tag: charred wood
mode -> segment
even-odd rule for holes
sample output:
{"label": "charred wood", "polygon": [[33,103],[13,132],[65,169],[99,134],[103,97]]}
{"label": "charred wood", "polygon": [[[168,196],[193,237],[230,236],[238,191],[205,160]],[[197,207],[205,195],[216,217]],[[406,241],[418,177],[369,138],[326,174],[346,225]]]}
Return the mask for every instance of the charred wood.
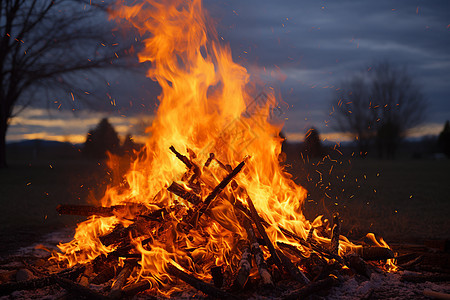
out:
{"label": "charred wood", "polygon": [[332,255],[339,256],[339,239],[341,228],[339,215],[337,212],[333,217],[333,225],[331,239],[330,247],[330,251]]}
{"label": "charred wood", "polygon": [[272,276],[268,270],[268,266],[264,259],[264,255],[262,250],[257,240],[251,223],[249,219],[244,219],[243,225],[246,230],[248,238],[250,242],[251,246],[251,251],[255,259],[256,264],[260,275],[262,280],[263,286],[273,286],[274,284],[272,278]]}
{"label": "charred wood", "polygon": [[115,277],[119,267],[116,265],[112,265],[104,269],[94,277],[91,281],[91,283],[96,284],[102,284],[106,282]]}
{"label": "charred wood", "polygon": [[237,174],[241,171],[244,166],[247,159],[244,159],[241,163],[226,176],[213,190],[206,198],[198,211],[198,213],[192,215],[189,221],[187,222],[189,223],[191,227],[196,227],[198,221],[201,217],[206,211],[209,207],[211,203],[222,191]]}
{"label": "charred wood", "polygon": [[205,282],[185,272],[177,267],[171,263],[168,263],[167,268],[168,273],[178,278],[206,294],[214,298],[227,299],[239,299],[231,294],[217,288],[212,285]]}
{"label": "charred wood", "polygon": [[111,290],[108,296],[112,299],[120,299],[122,296],[122,289],[124,285],[125,285],[127,280],[131,274],[135,265],[135,264],[130,263],[126,263],[122,270],[121,270],[112,286]]}
{"label": "charred wood", "polygon": [[358,274],[363,276],[367,278],[370,278],[371,272],[368,267],[367,263],[358,255],[349,255],[345,257],[345,261],[348,267],[349,267],[353,270]]}
{"label": "charred wood", "polygon": [[184,186],[175,182],[173,182],[168,188],[167,190],[191,203],[191,204],[196,205],[202,202],[202,201],[201,197],[196,194],[192,192],[187,190]]}
{"label": "charred wood", "polygon": [[247,196],[247,202],[250,209],[252,219],[255,224],[258,231],[263,238],[267,247],[268,247],[270,253],[272,257],[272,258],[279,269],[280,271],[283,269],[283,265],[280,258],[279,259],[278,254],[268,236],[263,226],[260,222],[261,218],[256,210],[255,206],[254,206],[253,202],[249,196]]}
{"label": "charred wood", "polygon": [[384,247],[367,247],[363,246],[365,247],[361,247],[359,251],[358,251],[362,258],[367,261],[378,260],[384,260],[391,259],[395,257],[394,253],[391,249]]}
{"label": "charred wood", "polygon": [[[137,282],[123,288],[122,291],[122,296],[127,297],[132,297],[139,293],[151,288],[151,286],[150,282],[146,280],[142,280],[142,281]],[[156,300],[157,298],[153,296],[147,295],[146,294],[146,298],[152,300]]]}
{"label": "charred wood", "polygon": [[250,248],[246,247],[243,252],[239,264],[239,268],[233,284],[232,289],[243,289],[248,280],[252,266],[252,261]]}
{"label": "charred wood", "polygon": [[285,269],[295,281],[299,282],[306,285],[310,283],[310,281],[300,269],[281,251],[277,250],[278,255]]}
{"label": "charred wood", "polygon": [[325,279],[324,279],[314,282],[312,282],[305,286],[295,291],[290,293],[284,297],[283,298],[284,300],[303,299],[307,297],[312,294],[327,290],[337,283],[337,279],[334,277],[329,277]]}

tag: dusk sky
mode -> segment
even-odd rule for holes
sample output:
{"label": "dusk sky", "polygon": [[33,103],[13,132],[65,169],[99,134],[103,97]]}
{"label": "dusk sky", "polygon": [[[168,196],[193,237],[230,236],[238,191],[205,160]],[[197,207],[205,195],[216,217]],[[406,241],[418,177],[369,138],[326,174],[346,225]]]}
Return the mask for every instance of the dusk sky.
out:
{"label": "dusk sky", "polygon": [[[405,66],[421,86],[428,103],[428,117],[425,124],[419,129],[412,131],[410,135],[438,134],[442,129],[446,120],[450,119],[450,1],[300,1],[296,0],[282,1],[237,1],[206,1],[205,5],[217,23],[217,29],[224,42],[230,44],[234,59],[245,66],[253,76],[262,78],[281,90],[282,100],[287,103],[284,110],[286,122],[283,130],[290,140],[301,140],[306,130],[314,125],[324,137],[334,141],[345,140],[346,136],[335,132],[328,115],[335,89],[339,86],[339,82],[364,69],[368,69],[377,62],[387,60],[399,66]],[[122,136],[128,132],[138,135],[145,124],[151,121],[151,113],[154,109],[157,88],[141,75],[113,74],[107,90],[112,99],[106,96],[104,102],[109,104],[108,112],[79,109],[76,114],[72,114],[72,107],[57,99],[49,99],[49,108],[30,107],[13,120],[7,136],[8,141],[37,138],[77,142],[83,142],[89,128],[94,127],[101,117],[108,116]],[[62,95],[61,99],[70,99],[71,95]]]}

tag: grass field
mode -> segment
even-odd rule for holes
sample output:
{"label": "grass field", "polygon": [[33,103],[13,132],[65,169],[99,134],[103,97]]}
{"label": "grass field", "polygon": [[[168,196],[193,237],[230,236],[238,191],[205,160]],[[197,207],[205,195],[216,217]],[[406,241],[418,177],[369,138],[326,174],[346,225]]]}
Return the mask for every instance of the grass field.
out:
{"label": "grass field", "polygon": [[[450,160],[400,160],[396,161],[351,159],[339,157],[339,159],[305,163],[298,159],[291,160],[289,169],[297,183],[301,184],[308,189],[309,194],[304,206],[304,212],[308,219],[312,220],[318,215],[330,216],[336,211],[341,214],[345,233],[357,239],[368,232],[375,232],[389,241],[418,241],[431,238],[450,238]],[[0,171],[0,236],[1,254],[38,241],[41,235],[62,228],[75,228],[75,224],[84,218],[57,215],[55,208],[60,203],[86,203],[89,194],[100,195],[107,179],[104,167],[94,162],[81,159],[42,159],[36,160],[14,160],[10,162],[10,168]]]}
{"label": "grass field", "polygon": [[60,228],[69,227],[74,227],[82,218],[70,216],[64,216],[58,215],[55,209],[59,203],[85,203],[89,194],[100,191],[104,181],[104,168],[95,162],[77,158],[69,160],[41,159],[37,160],[21,161],[10,160],[9,168],[0,170],[0,243],[1,247],[0,254],[13,250],[39,240],[42,235]]}
{"label": "grass field", "polygon": [[414,160],[410,159],[388,160],[339,158],[335,160],[326,160],[320,163],[316,162],[303,162],[299,160],[292,162],[292,166],[288,169],[294,176],[296,182],[306,187],[309,193],[304,210],[306,216],[311,219],[320,214],[324,214],[328,218],[335,212],[339,213],[343,222],[343,228],[350,235],[357,239],[370,231],[380,235],[390,241],[419,241],[425,239],[450,239],[450,160]]}

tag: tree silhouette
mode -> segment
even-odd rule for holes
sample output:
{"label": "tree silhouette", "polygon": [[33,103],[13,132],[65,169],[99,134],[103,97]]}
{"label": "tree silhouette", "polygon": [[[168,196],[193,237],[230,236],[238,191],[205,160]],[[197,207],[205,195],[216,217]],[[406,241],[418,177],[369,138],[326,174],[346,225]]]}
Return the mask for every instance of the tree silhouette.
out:
{"label": "tree silhouette", "polygon": [[318,130],[312,127],[306,132],[303,147],[303,153],[311,158],[320,158],[324,156],[325,152],[325,150],[321,143],[320,136]]}
{"label": "tree silhouette", "polygon": [[425,120],[426,112],[426,102],[419,86],[405,68],[397,67],[388,62],[382,62],[375,65],[371,71],[362,71],[347,81],[342,82],[341,87],[337,94],[337,103],[335,99],[334,107],[335,128],[344,132],[352,134],[358,142],[360,153],[363,154],[367,152],[369,147],[374,140],[377,144],[379,155],[393,158],[399,142],[406,134],[408,130],[420,124]]}
{"label": "tree silhouette", "polygon": [[96,128],[89,131],[84,145],[83,152],[85,156],[98,159],[102,159],[106,157],[106,153],[109,152],[114,154],[118,154],[120,147],[120,141],[117,133],[114,128],[109,122],[107,118],[103,118],[96,127]]}
{"label": "tree silhouette", "polygon": [[439,135],[438,140],[438,145],[441,150],[446,156],[450,158],[450,124],[447,120],[442,131]]}
{"label": "tree silhouette", "polygon": [[127,134],[121,147],[121,153],[124,155],[130,156],[134,156],[134,152],[140,149],[139,145],[135,143],[133,137],[132,138],[131,134]]}
{"label": "tree silhouette", "polygon": [[117,56],[121,56],[128,47],[124,44],[122,49],[112,47],[113,36],[104,16],[107,5],[102,0],[96,5],[95,1],[81,0],[7,0],[0,2],[0,151],[0,168],[6,166],[5,142],[7,129],[11,119],[19,111],[15,105],[19,104],[22,109],[40,98],[46,98],[46,92],[61,89],[67,95],[77,95],[85,94],[78,87],[82,79],[90,78],[87,82],[92,82],[90,75],[99,75],[93,71],[108,67],[118,67],[119,63],[111,63]]}

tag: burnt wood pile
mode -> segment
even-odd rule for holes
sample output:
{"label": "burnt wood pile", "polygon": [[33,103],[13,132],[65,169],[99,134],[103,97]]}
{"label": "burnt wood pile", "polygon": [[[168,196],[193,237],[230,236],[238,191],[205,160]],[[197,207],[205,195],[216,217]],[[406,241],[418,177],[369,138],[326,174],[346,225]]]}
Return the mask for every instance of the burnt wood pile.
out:
{"label": "burnt wood pile", "polygon": [[[151,250],[152,242],[168,231],[182,232],[187,235],[205,222],[215,221],[227,230],[232,230],[228,224],[211,212],[217,201],[227,201],[231,203],[238,223],[245,229],[247,240],[241,241],[236,251],[240,256],[240,261],[234,269],[224,265],[211,266],[209,270],[212,279],[207,281],[196,276],[193,268],[202,269],[203,261],[193,261],[195,265],[180,265],[172,260],[164,262],[165,272],[172,278],[171,285],[179,285],[180,290],[201,291],[200,295],[223,299],[241,299],[259,295],[271,298],[292,299],[301,299],[314,294],[325,296],[328,290],[350,276],[355,276],[369,280],[372,273],[387,272],[384,268],[386,260],[394,258],[394,252],[387,248],[373,246],[361,240],[359,250],[343,256],[338,254],[341,231],[341,221],[338,215],[333,216],[332,224],[318,228],[312,228],[305,239],[278,225],[282,232],[310,251],[306,255],[294,246],[283,242],[272,241],[266,231],[269,225],[259,214],[252,200],[235,177],[245,167],[246,158],[234,168],[219,161],[212,154],[202,167],[194,164],[192,151],[188,151],[190,157],[183,155],[172,146],[171,150],[188,169],[180,182],[173,182],[166,190],[190,203],[190,209],[180,214],[181,204],[149,211],[144,205],[134,203],[105,207],[63,204],[56,208],[60,214],[107,217],[117,215],[133,215],[132,224],[126,227],[120,223],[108,233],[99,238],[104,246],[114,246],[115,250],[107,255],[100,255],[88,263],[75,265],[69,268],[62,262],[27,257],[16,260],[16,264],[6,268],[0,266],[1,273],[0,296],[23,290],[35,290],[57,286],[76,297],[91,299],[114,299],[129,298],[141,293],[149,298],[163,297],[148,280],[139,277],[142,256],[133,240],[139,239],[144,250]],[[396,257],[400,268],[421,271],[434,271],[433,275],[405,276],[404,280],[417,281],[426,280],[449,281],[449,274],[443,269],[420,269],[430,256],[426,254],[405,250]],[[217,185],[209,188],[207,193],[201,191],[205,184],[200,174],[214,161],[228,174]],[[228,185],[245,199],[247,203],[221,194]],[[313,234],[314,230],[331,241],[328,247],[316,241]],[[177,244],[177,251],[182,251],[184,256],[190,256],[190,248]],[[25,274],[19,279],[18,272]],[[153,236],[148,232],[157,232]],[[177,222],[172,218],[177,215]]]}

